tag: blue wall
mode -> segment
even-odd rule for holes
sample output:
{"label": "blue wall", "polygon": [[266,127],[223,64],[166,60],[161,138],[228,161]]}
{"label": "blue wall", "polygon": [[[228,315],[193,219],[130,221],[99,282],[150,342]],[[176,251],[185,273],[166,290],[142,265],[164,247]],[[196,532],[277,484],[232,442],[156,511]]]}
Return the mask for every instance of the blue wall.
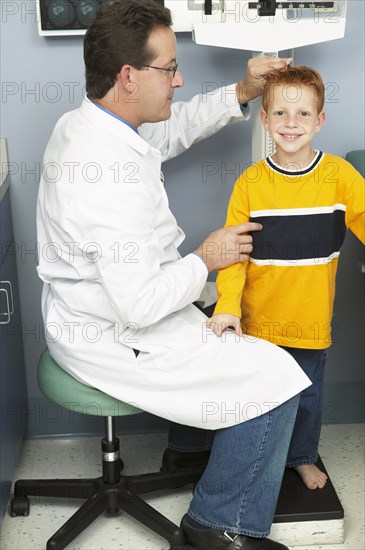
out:
{"label": "blue wall", "polygon": [[[1,135],[7,138],[11,171],[11,194],[15,236],[18,247],[18,266],[28,388],[31,403],[43,403],[36,381],[36,363],[43,346],[40,306],[41,286],[36,274],[36,257],[34,251],[36,243],[35,216],[37,190],[43,152],[56,120],[65,112],[78,107],[83,94],[84,78],[81,37],[45,38],[38,35],[33,1],[1,1],[1,67],[2,87],[1,110]],[[251,122],[227,128],[164,166],[171,208],[188,237],[181,247],[182,254],[193,250],[209,232],[223,224],[228,200],[235,180],[242,168],[251,161]],[[343,157],[350,150],[364,148],[364,3],[359,0],[349,0],[346,36],[342,40],[296,49],[294,62],[315,67],[320,71],[327,87],[327,121],[316,141],[317,147]],[[328,402],[337,404],[328,416],[327,421],[358,421],[360,408],[353,396],[353,391],[359,392],[363,378],[363,326],[357,319],[363,315],[361,302],[347,296],[348,288],[362,288],[362,281],[353,286],[350,272],[360,268],[356,265],[347,265],[339,275],[341,302],[339,307],[343,310],[352,342],[351,360],[347,359],[346,337],[341,338],[340,347],[331,351],[327,375]],[[231,83],[243,77],[249,52],[200,46],[194,44],[189,33],[178,34],[178,61],[187,84],[175,94],[176,100],[184,100],[201,91],[207,83]],[[215,163],[216,174],[209,176],[204,172],[208,163]],[[358,244],[354,243],[356,258]]]}

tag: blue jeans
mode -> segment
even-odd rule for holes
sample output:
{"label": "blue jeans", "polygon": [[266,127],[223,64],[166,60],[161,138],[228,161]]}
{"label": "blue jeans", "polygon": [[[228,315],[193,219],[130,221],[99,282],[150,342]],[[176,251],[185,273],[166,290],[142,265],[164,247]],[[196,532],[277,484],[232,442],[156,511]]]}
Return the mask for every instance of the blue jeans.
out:
{"label": "blue jeans", "polygon": [[[196,487],[188,512],[191,517],[202,524],[218,529],[254,537],[265,537],[269,533],[274,514],[279,493],[289,445],[297,411],[299,396],[295,397],[266,414],[240,424],[214,432],[214,438],[209,461],[202,477]],[[168,440],[175,450],[206,450],[210,436],[203,430],[173,426]],[[189,434],[195,439],[192,445]],[[173,439],[180,434],[180,440]]]}
{"label": "blue jeans", "polygon": [[299,407],[289,448],[287,462],[287,467],[292,468],[305,464],[312,464],[316,462],[318,457],[318,447],[322,423],[323,400],[324,368],[327,354],[325,350],[315,350],[284,347],[294,358],[312,382],[312,385],[305,389],[300,395]]}

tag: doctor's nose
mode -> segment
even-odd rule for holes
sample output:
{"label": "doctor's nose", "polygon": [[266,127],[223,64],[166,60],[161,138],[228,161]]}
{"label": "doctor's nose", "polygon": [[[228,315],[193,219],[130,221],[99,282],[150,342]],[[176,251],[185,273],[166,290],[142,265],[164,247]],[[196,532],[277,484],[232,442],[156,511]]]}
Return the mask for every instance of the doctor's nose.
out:
{"label": "doctor's nose", "polygon": [[172,80],[172,86],[173,88],[178,87],[182,87],[184,84],[184,79],[179,69],[176,72],[176,73]]}

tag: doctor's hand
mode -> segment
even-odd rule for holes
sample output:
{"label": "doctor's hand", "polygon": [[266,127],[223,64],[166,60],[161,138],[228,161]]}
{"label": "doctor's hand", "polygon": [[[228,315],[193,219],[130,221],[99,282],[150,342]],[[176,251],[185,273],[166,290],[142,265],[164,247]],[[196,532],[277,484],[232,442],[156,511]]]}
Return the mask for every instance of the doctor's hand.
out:
{"label": "doctor's hand", "polygon": [[278,69],[283,68],[291,63],[292,59],[290,58],[280,58],[273,56],[264,56],[260,57],[256,57],[249,60],[247,66],[247,70],[245,78],[237,83],[236,90],[237,100],[241,105],[249,101],[254,99],[262,94],[262,89],[265,82],[264,76],[273,69]]}
{"label": "doctor's hand", "polygon": [[240,317],[234,315],[228,314],[215,314],[209,319],[206,324],[208,328],[212,330],[216,336],[221,336],[222,334],[227,328],[232,327],[234,331],[239,337],[243,337],[242,329],[240,323]]}
{"label": "doctor's hand", "polygon": [[247,261],[252,250],[252,237],[248,232],[258,231],[262,229],[262,224],[251,222],[247,222],[239,225],[219,229],[211,233],[195,252],[195,254],[199,255],[206,264],[209,272],[215,270],[223,269],[235,263]]}

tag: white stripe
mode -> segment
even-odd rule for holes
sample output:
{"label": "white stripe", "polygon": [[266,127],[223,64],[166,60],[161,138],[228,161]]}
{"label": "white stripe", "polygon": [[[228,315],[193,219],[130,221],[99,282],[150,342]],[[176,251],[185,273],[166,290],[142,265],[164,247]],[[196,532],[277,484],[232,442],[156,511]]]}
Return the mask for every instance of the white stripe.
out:
{"label": "white stripe", "polygon": [[261,260],[255,259],[251,257],[249,261],[254,264],[260,266],[277,266],[290,267],[305,266],[326,264],[331,263],[334,259],[339,257],[340,252],[335,252],[328,257],[320,258],[313,258],[301,260],[281,260],[269,259]]}
{"label": "white stripe", "polygon": [[302,215],[325,214],[332,213],[338,210],[346,211],[346,205],[338,203],[331,206],[327,206],[306,208],[275,209],[269,210],[256,210],[250,212],[250,217],[255,218],[263,216],[293,216]]}

